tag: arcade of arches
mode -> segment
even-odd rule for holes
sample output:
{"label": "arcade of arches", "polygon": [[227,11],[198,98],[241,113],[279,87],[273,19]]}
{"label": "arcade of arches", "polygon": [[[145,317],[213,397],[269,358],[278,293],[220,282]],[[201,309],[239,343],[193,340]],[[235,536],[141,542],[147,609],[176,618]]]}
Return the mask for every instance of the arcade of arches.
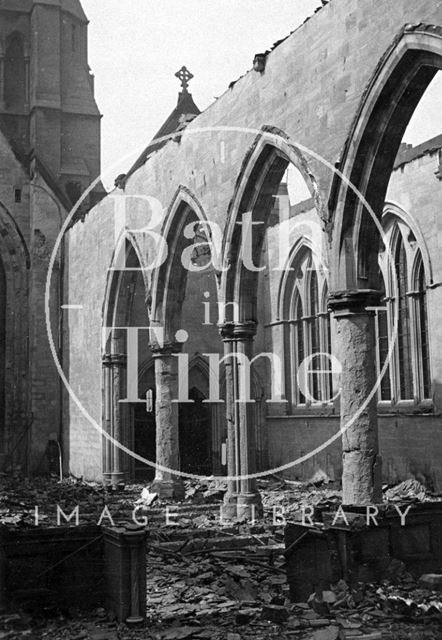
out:
{"label": "arcade of arches", "polygon": [[[408,145],[407,133],[442,65],[442,8],[427,0],[370,3],[370,8],[352,0],[333,0],[267,55],[264,72],[252,70],[174,137],[118,179],[118,187],[69,231],[69,281],[67,303],[83,305],[83,312],[70,314],[67,374],[72,390],[105,436],[93,429],[71,400],[67,408],[69,465],[76,475],[105,478],[116,485],[128,476],[149,477],[161,495],[181,497],[185,474],[228,475],[225,514],[244,514],[261,507],[255,474],[275,470],[293,478],[307,478],[320,468],[332,478],[342,477],[345,504],[379,502],[382,477],[392,481],[414,476],[440,488],[442,359],[437,348],[442,339],[438,315],[442,307],[442,264],[439,257],[442,228],[441,135]],[[352,42],[347,50],[322,40],[324,32],[337,32],[333,42]],[[344,69],[338,83],[332,68]],[[124,221],[114,222],[123,209]]]}

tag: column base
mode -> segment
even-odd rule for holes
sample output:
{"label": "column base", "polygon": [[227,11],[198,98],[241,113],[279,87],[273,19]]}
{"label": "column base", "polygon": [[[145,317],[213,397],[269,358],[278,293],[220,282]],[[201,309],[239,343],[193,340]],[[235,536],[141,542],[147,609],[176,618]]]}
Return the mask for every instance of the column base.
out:
{"label": "column base", "polygon": [[226,494],[221,509],[221,516],[223,521],[231,521],[244,520],[246,519],[252,522],[263,516],[263,508],[261,498],[259,492],[252,493]]}
{"label": "column base", "polygon": [[130,627],[135,627],[139,626],[143,624],[144,620],[142,617],[136,616],[131,616],[126,619],[126,624]]}
{"label": "column base", "polygon": [[251,493],[241,493],[238,495],[237,516],[239,520],[247,519],[253,522],[258,518],[262,517],[263,511],[262,501],[259,492],[255,492]]}
{"label": "column base", "polygon": [[111,482],[111,476],[110,472],[104,472],[103,475],[103,484],[106,486],[110,486]]}
{"label": "column base", "polygon": [[222,521],[233,521],[237,519],[237,510],[238,494],[234,493],[226,493],[223,499],[223,503],[221,507],[221,517]]}
{"label": "column base", "polygon": [[166,480],[162,479],[154,479],[150,489],[151,492],[157,493],[160,499],[168,499],[183,500],[185,495],[184,485],[181,479]]}
{"label": "column base", "polygon": [[113,490],[114,489],[122,488],[125,486],[126,480],[126,473],[124,472],[111,472],[109,475],[109,483]]}

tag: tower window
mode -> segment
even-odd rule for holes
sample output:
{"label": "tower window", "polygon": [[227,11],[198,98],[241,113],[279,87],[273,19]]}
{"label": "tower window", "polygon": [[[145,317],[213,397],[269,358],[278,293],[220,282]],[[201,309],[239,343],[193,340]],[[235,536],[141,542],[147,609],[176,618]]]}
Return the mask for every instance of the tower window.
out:
{"label": "tower window", "polygon": [[66,192],[72,204],[74,206],[82,195],[82,188],[80,183],[72,181],[66,184]]}
{"label": "tower window", "polygon": [[15,203],[21,203],[22,199],[22,193],[21,189],[15,189]]}
{"label": "tower window", "polygon": [[7,45],[4,65],[4,97],[7,108],[19,107],[24,105],[26,93],[26,86],[25,88],[26,78],[23,40],[19,34],[15,34],[11,36]]}

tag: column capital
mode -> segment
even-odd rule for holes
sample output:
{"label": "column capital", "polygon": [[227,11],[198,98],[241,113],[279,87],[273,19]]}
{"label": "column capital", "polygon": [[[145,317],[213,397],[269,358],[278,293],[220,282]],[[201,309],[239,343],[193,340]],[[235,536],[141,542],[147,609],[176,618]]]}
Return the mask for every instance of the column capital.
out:
{"label": "column capital", "polygon": [[229,322],[218,325],[219,331],[224,341],[235,340],[253,340],[257,330],[257,323],[254,321],[247,321],[243,322]]}
{"label": "column capital", "polygon": [[182,347],[182,343],[176,342],[165,342],[161,345],[157,343],[150,344],[150,348],[152,353],[152,358],[166,357],[180,352]]}
{"label": "column capital", "polygon": [[351,289],[331,292],[328,298],[327,306],[330,311],[337,317],[367,313],[373,313],[366,308],[379,306],[383,294],[379,291],[371,289]]}
{"label": "column capital", "polygon": [[127,358],[126,354],[120,353],[113,353],[111,354],[105,354],[102,359],[104,365],[109,366],[113,365],[124,366],[127,364]]}
{"label": "column capital", "polygon": [[234,323],[232,322],[225,322],[227,323],[222,323],[218,324],[218,330],[224,342],[233,340],[233,335]]}
{"label": "column capital", "polygon": [[235,337],[240,340],[252,340],[256,334],[257,330],[257,323],[254,321],[247,321],[241,322],[234,323],[234,328],[233,332]]}
{"label": "column capital", "polygon": [[103,354],[102,355],[102,362],[103,366],[111,367],[111,354],[109,353],[105,353]]}

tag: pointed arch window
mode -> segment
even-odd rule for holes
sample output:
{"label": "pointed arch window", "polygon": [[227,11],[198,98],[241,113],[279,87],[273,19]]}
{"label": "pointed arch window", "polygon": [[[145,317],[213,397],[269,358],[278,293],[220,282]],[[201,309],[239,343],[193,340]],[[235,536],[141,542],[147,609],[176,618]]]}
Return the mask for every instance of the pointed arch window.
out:
{"label": "pointed arch window", "polygon": [[422,257],[419,255],[417,264],[416,275],[416,294],[414,303],[415,307],[416,325],[416,329],[417,333],[416,337],[418,354],[418,382],[424,398],[429,398],[431,394],[430,369],[429,343],[428,332],[427,303],[427,295],[425,273]]}
{"label": "pointed arch window", "polygon": [[[427,311],[427,289],[424,264],[421,250],[412,231],[404,221],[396,216],[390,215],[385,226],[385,241],[389,244],[390,252],[384,250],[380,252],[379,261],[385,292],[384,305],[376,310],[377,364],[379,373],[386,360],[391,343],[394,327],[394,319],[397,312],[397,339],[392,351],[391,360],[380,385],[379,400],[390,401],[394,404],[400,401],[412,401],[417,402],[429,399],[431,395],[430,358]],[[390,263],[390,259],[394,264],[394,270]]]}
{"label": "pointed arch window", "polygon": [[397,348],[398,355],[399,393],[400,399],[409,399],[413,398],[412,360],[411,346],[410,313],[409,300],[407,296],[408,288],[407,265],[407,256],[403,238],[401,233],[399,233],[395,253],[395,261],[396,293],[394,294],[394,303],[398,313],[398,325]]}
{"label": "pointed arch window", "polygon": [[[308,301],[310,307],[308,320],[310,344],[309,355],[314,356],[320,353],[320,342],[319,319],[318,280],[316,271],[312,270],[310,273],[310,281]],[[312,358],[312,370],[310,374],[310,382],[309,386],[311,390],[310,392],[313,398],[318,401],[321,399],[319,373],[318,375],[320,356]]]}
{"label": "pointed arch window", "polygon": [[330,353],[330,321],[327,309],[327,285],[323,272],[317,268],[310,250],[305,249],[295,257],[292,266],[293,277],[287,282],[285,298],[290,302],[284,305],[288,310],[289,341],[285,350],[287,375],[289,390],[287,396],[293,407],[328,403],[332,396],[330,361],[324,354]]}
{"label": "pointed arch window", "polygon": [[[389,345],[389,332],[390,334],[388,311],[383,275],[380,269],[378,279],[382,286],[382,295],[383,305],[375,310],[376,326],[377,362],[377,374],[379,377],[388,359]],[[389,363],[381,380],[379,390],[379,399],[383,401],[391,401],[392,397],[391,375]]]}
{"label": "pointed arch window", "polygon": [[[295,379],[294,376],[295,372],[299,371],[301,364],[304,360],[305,354],[304,342],[305,342],[303,315],[303,307],[301,295],[298,287],[295,291],[294,312],[293,322],[291,326],[291,333],[292,337],[291,341],[290,350],[291,365],[290,378],[293,383]],[[293,384],[293,397],[292,400],[294,404],[305,404],[305,397],[297,384]]]}

